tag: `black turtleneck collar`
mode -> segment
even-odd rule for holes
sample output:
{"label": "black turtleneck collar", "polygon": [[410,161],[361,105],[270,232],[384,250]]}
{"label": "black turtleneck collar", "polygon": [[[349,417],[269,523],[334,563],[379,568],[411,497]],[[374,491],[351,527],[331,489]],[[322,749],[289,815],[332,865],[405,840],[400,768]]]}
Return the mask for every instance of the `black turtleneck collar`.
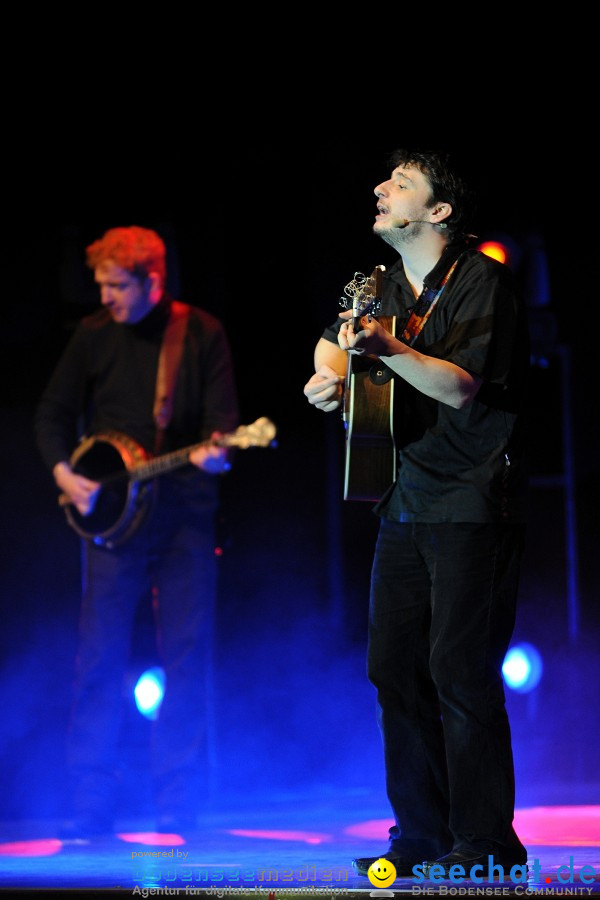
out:
{"label": "black turtleneck collar", "polygon": [[163,332],[166,326],[169,316],[172,299],[165,291],[161,298],[144,317],[138,322],[127,326],[142,336],[148,337]]}

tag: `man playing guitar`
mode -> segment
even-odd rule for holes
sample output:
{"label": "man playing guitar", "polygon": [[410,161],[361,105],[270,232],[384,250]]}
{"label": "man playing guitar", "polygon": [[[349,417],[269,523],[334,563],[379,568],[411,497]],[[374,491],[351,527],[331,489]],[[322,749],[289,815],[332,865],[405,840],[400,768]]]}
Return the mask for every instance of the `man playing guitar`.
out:
{"label": "man playing guitar", "polygon": [[398,473],[373,508],[381,522],[372,568],[368,655],[369,677],[377,691],[378,712],[384,746],[388,795],[395,819],[386,853],[353,860],[361,875],[382,855],[394,864],[399,878],[427,874],[435,863],[447,877],[453,865],[468,871],[492,857],[506,869],[526,863],[526,851],[513,829],[514,777],[509,726],[505,707],[501,667],[513,630],[526,510],[524,396],[529,357],[525,310],[510,269],[469,247],[469,191],[441,153],[398,150],[391,160],[390,175],[376,187],[377,213],[372,230],[400,254],[397,262],[383,273],[381,315],[397,317],[395,334],[383,327],[375,315],[356,319],[350,309],[323,333],[315,348],[315,370],[303,391],[311,404],[326,413],[340,408],[349,356],[358,353],[391,370],[400,422],[395,434]]}

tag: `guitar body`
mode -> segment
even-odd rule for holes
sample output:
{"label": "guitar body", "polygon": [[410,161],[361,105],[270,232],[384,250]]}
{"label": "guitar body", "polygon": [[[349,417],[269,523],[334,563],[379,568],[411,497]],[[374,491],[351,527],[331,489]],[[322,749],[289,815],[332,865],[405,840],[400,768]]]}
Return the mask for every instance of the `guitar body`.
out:
{"label": "guitar body", "polygon": [[275,446],[276,427],[269,419],[262,417],[250,425],[240,426],[233,432],[155,457],[146,452],[135,440],[117,431],[109,431],[88,437],[81,441],[69,461],[74,472],[100,484],[91,512],[81,515],[66,494],[59,495],[59,504],[64,507],[68,522],[81,537],[110,550],[125,543],[139,527],[151,509],[157,492],[157,477],[188,464],[191,451],[208,446],[246,448]]}
{"label": "guitar body", "polygon": [[[376,502],[396,479],[397,462],[393,419],[394,383],[392,371],[379,360],[349,352],[344,394],[343,417],[345,429],[345,454],[344,499]],[[383,266],[378,265],[369,277],[356,272],[353,280],[344,288],[344,293],[352,302],[352,318],[355,331],[360,330],[360,319],[364,316],[375,317],[381,305]],[[396,320],[394,316],[377,316],[377,320],[386,330],[395,335]],[[343,297],[339,304],[349,309],[349,302]]]}
{"label": "guitar body", "polygon": [[135,468],[149,459],[149,455],[137,442],[125,435],[113,430],[84,439],[72,455],[71,466],[75,472],[102,484],[91,512],[83,517],[73,505],[67,505],[64,510],[69,523],[80,536],[108,549],[112,549],[121,545],[136,531],[152,507],[155,491],[153,481],[141,481],[131,478],[130,474]]}
{"label": "guitar body", "polygon": [[[393,427],[394,380],[391,371],[380,361],[354,354],[348,354],[348,368],[344,397],[345,453],[344,500],[377,501],[396,478],[397,458]],[[395,317],[381,317],[377,319],[385,329],[395,334]]]}

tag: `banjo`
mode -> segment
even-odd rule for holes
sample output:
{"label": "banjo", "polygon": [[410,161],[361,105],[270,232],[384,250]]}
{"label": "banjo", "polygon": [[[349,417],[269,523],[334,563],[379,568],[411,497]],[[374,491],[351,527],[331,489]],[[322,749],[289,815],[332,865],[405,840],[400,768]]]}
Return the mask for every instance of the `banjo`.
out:
{"label": "banjo", "polygon": [[250,425],[240,426],[233,432],[158,456],[152,456],[135,440],[118,431],[106,431],[83,439],[72,455],[70,462],[73,472],[100,483],[91,511],[83,516],[65,493],[59,496],[59,505],[63,507],[69,525],[83,538],[111,550],[125,543],[141,524],[151,507],[154,494],[154,479],[187,464],[192,451],[203,446],[236,447],[241,449],[275,446],[276,426],[264,416]]}

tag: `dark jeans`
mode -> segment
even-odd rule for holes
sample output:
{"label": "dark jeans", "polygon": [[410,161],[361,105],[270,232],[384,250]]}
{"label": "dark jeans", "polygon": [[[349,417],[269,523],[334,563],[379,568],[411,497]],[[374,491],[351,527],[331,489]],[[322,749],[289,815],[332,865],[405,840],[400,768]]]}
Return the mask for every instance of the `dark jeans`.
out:
{"label": "dark jeans", "polygon": [[368,666],[369,678],[377,689],[378,715],[384,745],[387,791],[397,825],[390,830],[392,845],[418,846],[439,855],[453,848],[504,849],[524,857],[524,850],[512,827],[514,808],[514,770],[501,667],[514,628],[517,591],[525,528],[517,525],[455,523],[441,524],[398,523],[381,520],[372,573]]}
{"label": "dark jeans", "polygon": [[161,503],[152,519],[121,548],[109,550],[86,543],[83,558],[83,595],[76,671],[75,698],[68,737],[67,756],[76,813],[113,814],[119,764],[119,730],[124,704],[124,679],[130,657],[133,625],[139,601],[153,596],[159,656],[166,675],[166,690],[158,719],[153,724],[151,762],[158,813],[195,813],[207,776],[199,764],[206,735],[207,685],[210,675],[216,571],[212,512],[200,518],[192,516],[175,503]]}

